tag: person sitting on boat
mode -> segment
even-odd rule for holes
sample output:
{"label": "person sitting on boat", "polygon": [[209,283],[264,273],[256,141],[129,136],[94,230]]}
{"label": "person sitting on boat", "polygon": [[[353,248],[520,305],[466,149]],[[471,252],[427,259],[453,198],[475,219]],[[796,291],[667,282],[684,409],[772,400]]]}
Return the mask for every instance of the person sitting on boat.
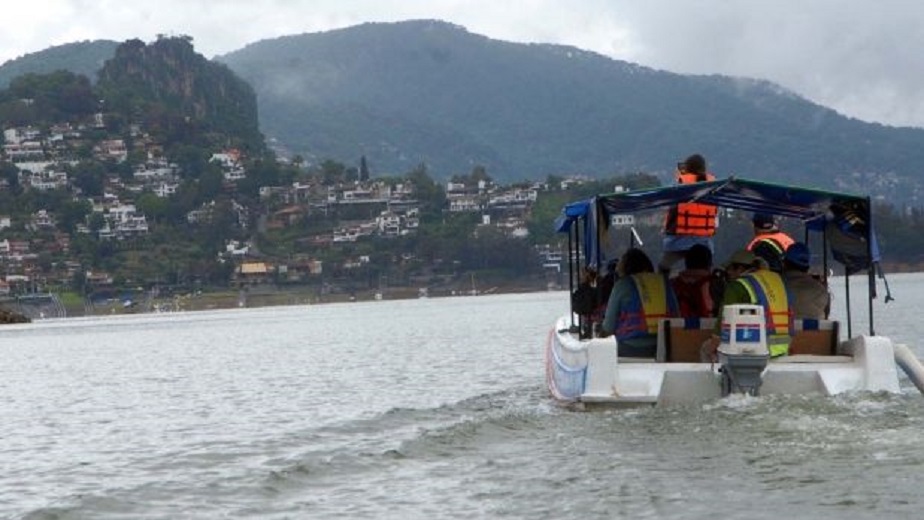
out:
{"label": "person sitting on boat", "polygon": [[771,214],[758,212],[753,215],[752,221],[754,236],[745,249],[753,252],[759,257],[767,261],[771,270],[778,273],[782,271],[783,264],[782,260],[784,252],[795,242],[792,238],[780,229],[775,217]]}
{"label": "person sitting on boat", "polygon": [[780,274],[769,269],[766,263],[749,250],[740,250],[735,252],[725,266],[728,279],[714,333],[711,338],[704,343],[701,357],[704,362],[714,361],[716,357],[716,350],[719,345],[722,320],[722,311],[726,305],[745,304],[758,304],[764,307],[767,342],[771,357],[778,357],[788,354],[793,332],[791,305],[792,298]]}
{"label": "person sitting on boat", "polygon": [[618,259],[611,259],[606,266],[606,272],[598,277],[596,286],[597,292],[597,306],[591,316],[591,320],[594,328],[594,335],[600,337],[601,333],[602,325],[608,301],[617,277],[616,268],[617,270]]}
{"label": "person sitting on boat", "polygon": [[713,280],[712,265],[712,253],[706,245],[696,244],[685,252],[685,269],[670,281],[678,302],[681,317],[713,317],[714,302],[711,293],[711,285]]}
{"label": "person sitting on boat", "polygon": [[622,256],[617,267],[618,278],[609,297],[601,331],[604,337],[614,334],[617,340],[618,355],[626,357],[654,357],[656,352],[658,322],[664,318],[675,317],[679,314],[676,300],[666,276],[661,273],[655,273],[652,262],[644,252],[637,248],[630,248]]}
{"label": "person sitting on boat", "polygon": [[828,318],[830,310],[830,294],[824,283],[815,275],[809,273],[811,255],[808,246],[801,242],[795,242],[785,252],[783,262],[783,279],[792,297],[792,313],[794,318],[823,320]]}
{"label": "person sitting on boat", "polygon": [[[716,228],[716,218],[717,210],[715,206],[696,202],[684,202],[671,207],[667,213],[664,227],[663,254],[658,266],[661,272],[669,273],[674,265],[684,258],[684,252],[694,245],[701,244],[713,251],[713,238]],[[708,173],[705,158],[699,154],[693,154],[677,165],[677,184],[688,184],[715,180],[714,174]]]}
{"label": "person sitting on boat", "polygon": [[596,286],[596,271],[589,267],[582,269],[579,283],[572,296],[572,310],[578,315],[579,337],[582,339],[589,339],[592,335],[592,316],[598,304],[598,294]]}

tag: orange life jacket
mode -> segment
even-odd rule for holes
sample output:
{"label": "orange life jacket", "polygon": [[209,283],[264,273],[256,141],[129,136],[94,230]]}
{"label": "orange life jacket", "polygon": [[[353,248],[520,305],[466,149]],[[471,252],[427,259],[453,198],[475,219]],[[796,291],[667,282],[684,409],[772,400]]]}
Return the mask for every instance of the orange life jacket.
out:
{"label": "orange life jacket", "polygon": [[[667,215],[665,226],[665,233],[673,235],[714,236],[716,228],[716,206],[712,205],[693,202],[685,202],[671,208]],[[681,173],[677,176],[679,184],[690,184],[703,181],[695,174]],[[711,181],[716,178],[710,173],[705,173],[705,181]]]}
{"label": "orange life jacket", "polygon": [[756,235],[749,243],[746,248],[747,250],[752,251],[757,244],[762,241],[767,241],[781,257],[785,251],[795,242],[792,238],[782,231],[777,231],[773,233],[763,234]]}

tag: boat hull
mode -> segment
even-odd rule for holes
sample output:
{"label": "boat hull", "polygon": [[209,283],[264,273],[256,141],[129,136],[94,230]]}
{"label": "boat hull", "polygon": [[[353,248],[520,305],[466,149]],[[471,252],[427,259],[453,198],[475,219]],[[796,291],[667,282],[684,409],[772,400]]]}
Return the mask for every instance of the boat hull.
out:
{"label": "boat hull", "polygon": [[[593,405],[628,406],[685,404],[719,399],[722,395],[722,375],[719,364],[711,363],[667,362],[654,359],[619,358],[613,337],[582,340],[570,330],[568,317],[561,317],[547,338],[546,353],[547,385],[552,396],[560,402]],[[771,360],[763,374],[759,395],[788,394],[811,394],[834,395],[846,392],[863,391],[899,393],[900,389],[893,345],[889,339],[881,336],[859,336],[838,344],[836,355],[792,355]]]}

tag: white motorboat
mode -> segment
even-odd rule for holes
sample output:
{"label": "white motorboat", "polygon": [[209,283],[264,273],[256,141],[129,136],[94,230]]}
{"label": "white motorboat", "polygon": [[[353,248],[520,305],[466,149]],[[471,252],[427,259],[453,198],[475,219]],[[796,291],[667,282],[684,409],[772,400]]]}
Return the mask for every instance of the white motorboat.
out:
{"label": "white motorboat", "polygon": [[[723,339],[716,362],[700,362],[700,346],[715,331],[715,318],[669,318],[660,321],[655,358],[619,357],[615,338],[581,338],[572,311],[558,319],[548,338],[546,350],[547,385],[552,396],[559,401],[584,405],[658,405],[707,401],[735,393],[755,395],[815,393],[829,395],[858,391],[900,393],[899,373],[900,369],[924,393],[924,368],[908,347],[874,332],[873,308],[870,303],[868,332],[854,334],[849,311],[847,324],[832,320],[794,320],[789,355],[772,358],[767,354],[765,324],[760,306],[736,306],[723,313]],[[869,278],[869,301],[876,297],[876,274],[881,272],[878,247],[871,218],[870,198],[736,178],[601,195],[566,205],[556,225],[558,230],[569,234],[572,286],[577,266],[598,267],[607,264],[606,241],[602,239],[615,217],[692,201],[740,210],[767,212],[803,222],[807,231],[821,234],[826,271],[829,256],[843,266],[845,276],[865,272]],[[752,327],[758,335],[736,334]]]}

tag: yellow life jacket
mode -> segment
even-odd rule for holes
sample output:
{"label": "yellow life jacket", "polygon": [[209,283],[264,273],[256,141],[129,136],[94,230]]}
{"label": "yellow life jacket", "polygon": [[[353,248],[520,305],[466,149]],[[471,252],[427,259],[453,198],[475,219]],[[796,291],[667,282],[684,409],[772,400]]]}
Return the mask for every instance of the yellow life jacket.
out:
{"label": "yellow life jacket", "polygon": [[657,334],[658,324],[660,320],[678,315],[676,300],[664,275],[657,273],[639,273],[630,276],[634,287],[633,296],[628,308],[622,310],[619,316],[615,334],[618,340]]}
{"label": "yellow life jacket", "polygon": [[790,304],[790,298],[782,278],[778,273],[764,269],[760,269],[742,276],[734,281],[741,284],[747,290],[752,303],[763,305],[765,314],[768,346],[772,358],[788,354],[793,330],[792,314]]}

